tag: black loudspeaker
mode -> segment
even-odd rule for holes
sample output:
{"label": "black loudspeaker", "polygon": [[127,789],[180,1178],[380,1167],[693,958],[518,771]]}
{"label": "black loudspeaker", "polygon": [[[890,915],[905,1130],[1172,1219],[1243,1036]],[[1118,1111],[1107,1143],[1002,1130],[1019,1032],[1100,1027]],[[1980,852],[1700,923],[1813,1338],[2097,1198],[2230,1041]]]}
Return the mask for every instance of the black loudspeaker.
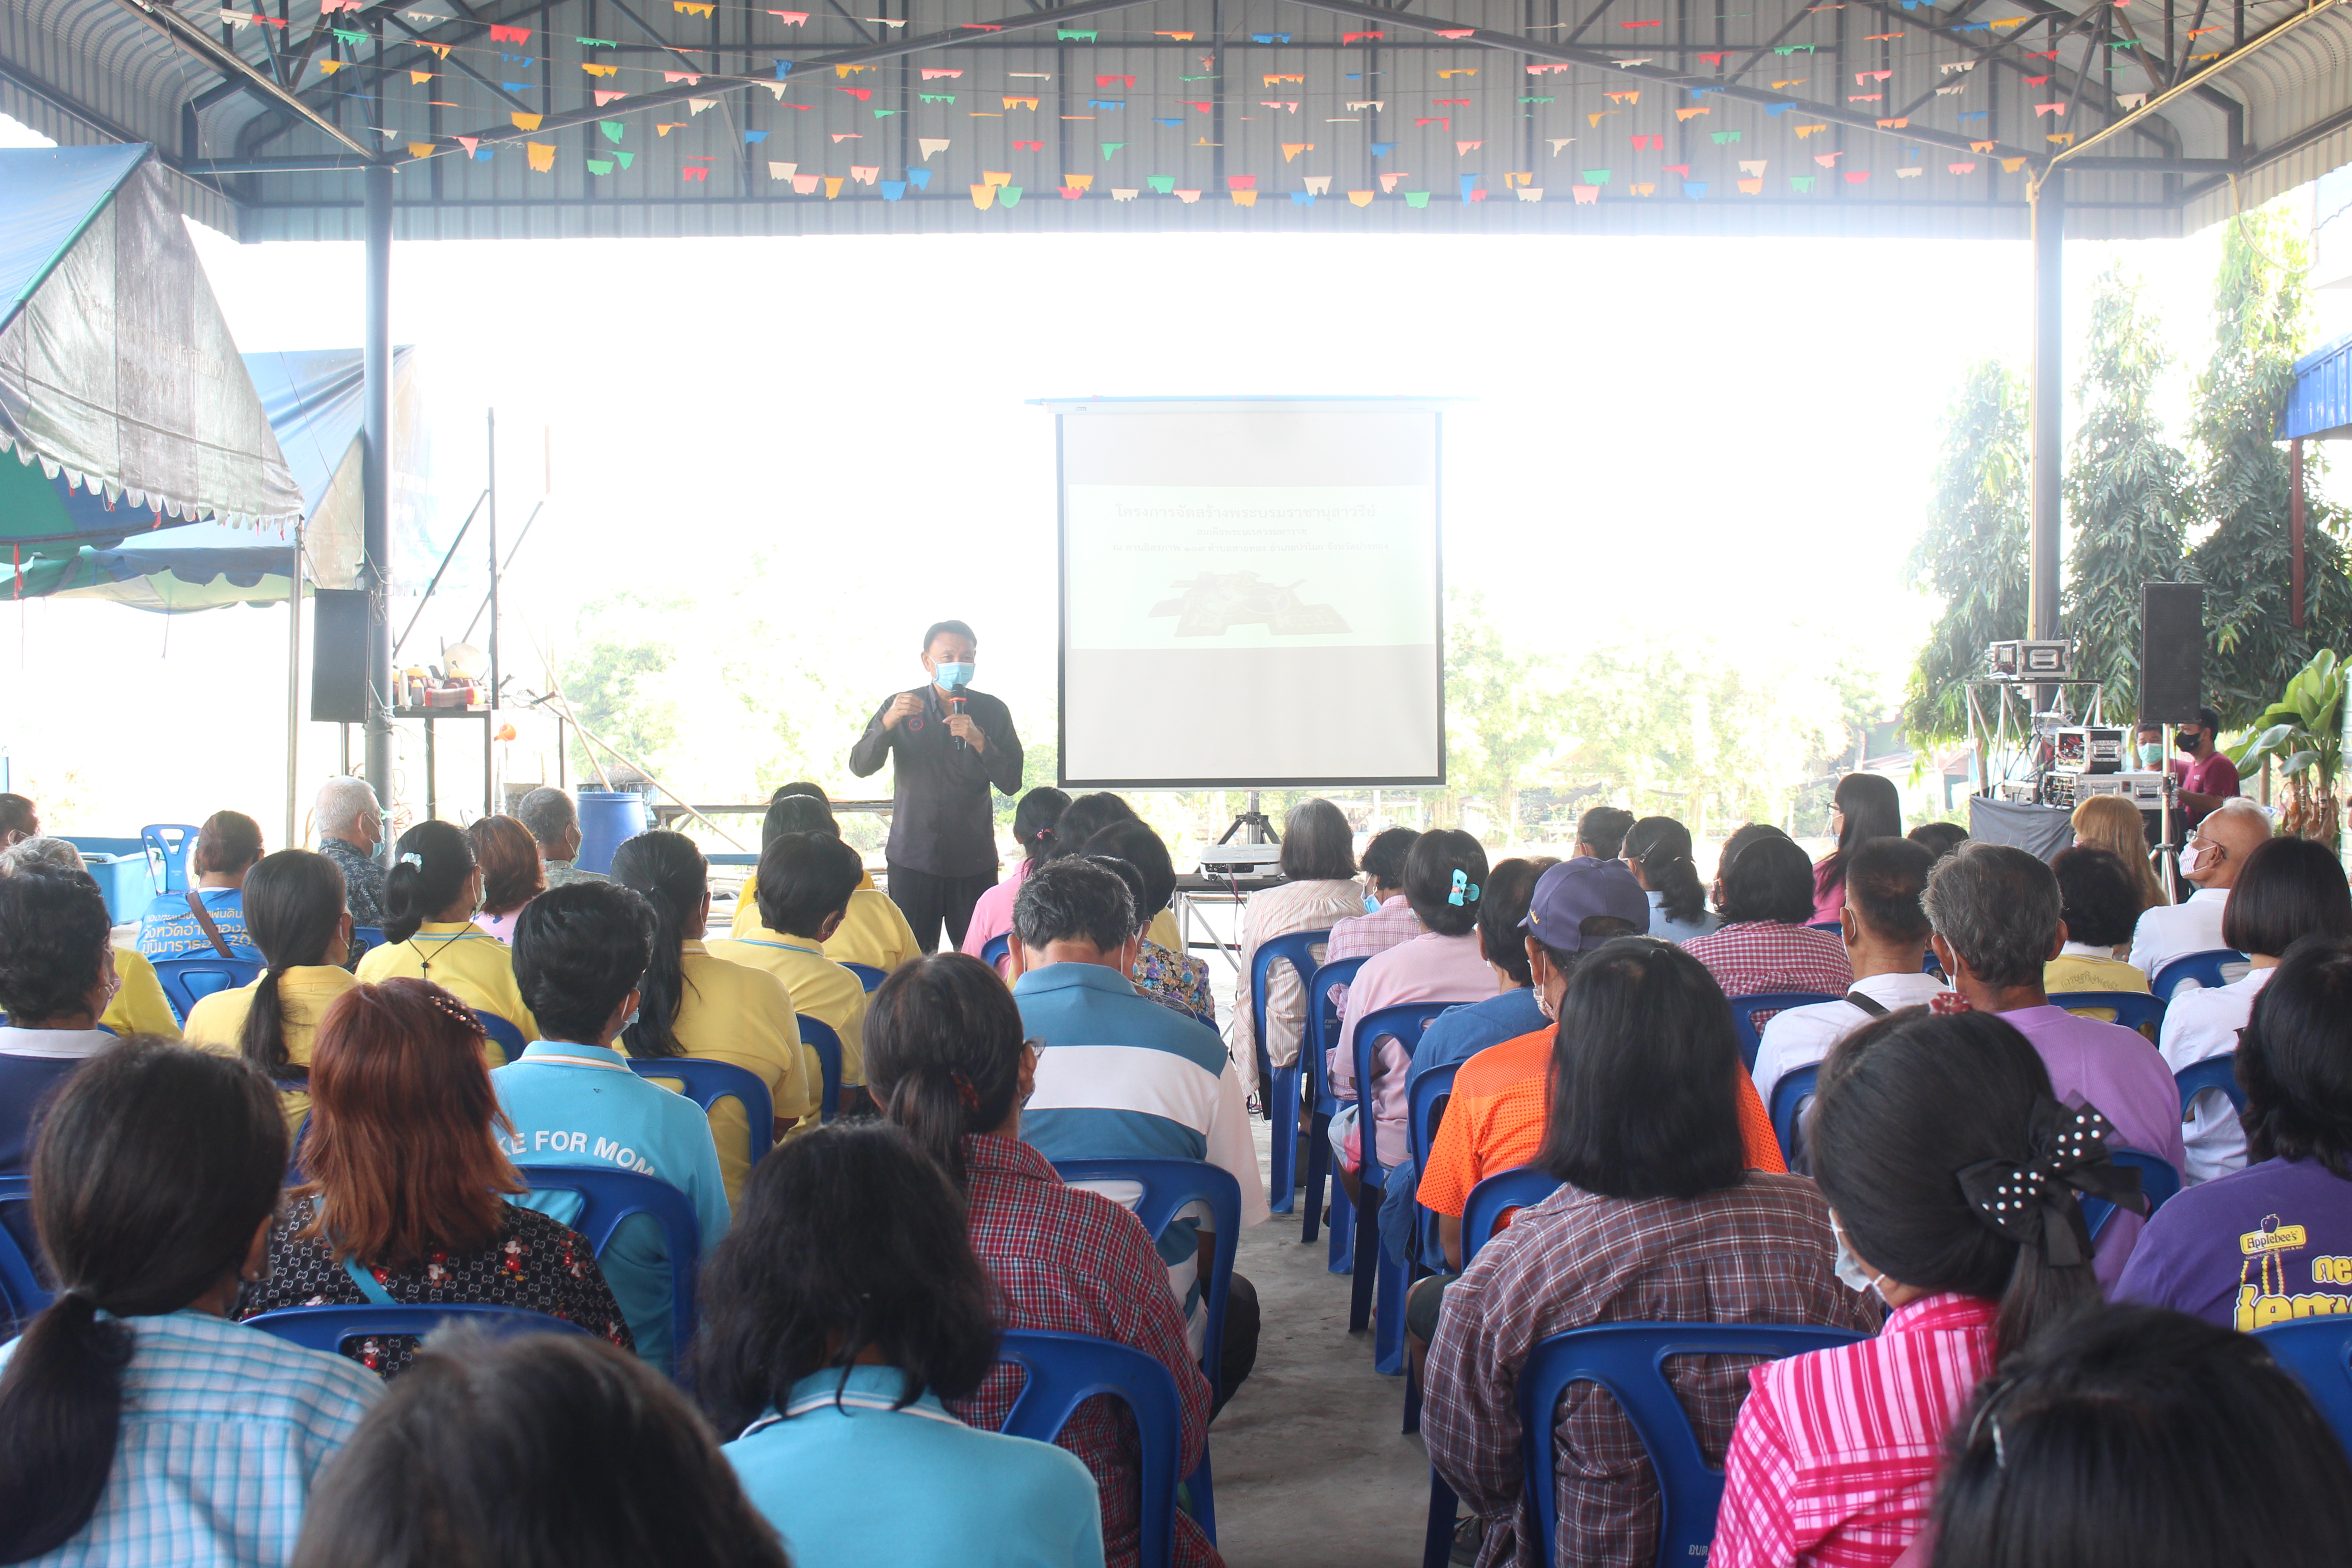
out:
{"label": "black loudspeaker", "polygon": [[369,595],[363,590],[317,590],[314,595],[314,626],[310,720],[316,722],[364,723],[367,719],[367,646],[369,628]]}
{"label": "black loudspeaker", "polygon": [[2197,584],[2147,583],[2143,584],[2142,631],[2139,668],[2138,716],[2142,722],[2174,723],[2195,722],[2201,700],[2202,586]]}

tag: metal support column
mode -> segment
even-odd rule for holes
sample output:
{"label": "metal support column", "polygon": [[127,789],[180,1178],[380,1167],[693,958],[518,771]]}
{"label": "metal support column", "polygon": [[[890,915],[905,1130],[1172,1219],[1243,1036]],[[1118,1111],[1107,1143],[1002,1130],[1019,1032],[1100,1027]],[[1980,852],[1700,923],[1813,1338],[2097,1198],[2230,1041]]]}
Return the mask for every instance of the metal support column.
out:
{"label": "metal support column", "polygon": [[2059,637],[2063,357],[2062,324],[2062,265],[2064,219],[2063,172],[2050,170],[2032,187],[2034,325],[2031,378],[2032,502],[2028,637],[2038,640]]}
{"label": "metal support column", "polygon": [[392,570],[389,518],[392,356],[389,321],[389,299],[394,169],[375,164],[364,172],[366,292],[362,350],[363,407],[362,555],[364,582],[370,595],[367,660],[368,711],[365,742],[365,774],[389,820],[392,813],[392,727],[393,681],[389,597]]}

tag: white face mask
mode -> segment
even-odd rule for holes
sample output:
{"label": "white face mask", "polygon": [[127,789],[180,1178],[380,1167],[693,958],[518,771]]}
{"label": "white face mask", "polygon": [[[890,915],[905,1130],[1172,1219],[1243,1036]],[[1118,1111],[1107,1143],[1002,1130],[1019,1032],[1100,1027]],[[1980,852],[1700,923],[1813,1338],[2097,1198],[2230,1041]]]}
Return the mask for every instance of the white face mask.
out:
{"label": "white face mask", "polygon": [[1549,998],[1547,991],[1540,984],[1534,987],[1535,997],[1540,1013],[1548,1023],[1557,1024],[1557,1015],[1554,1005]]}
{"label": "white face mask", "polygon": [[1833,1268],[1840,1280],[1858,1294],[1876,1291],[1885,1276],[1874,1274],[1854,1255],[1836,1217],[1832,1214],[1832,1224],[1836,1247]]}

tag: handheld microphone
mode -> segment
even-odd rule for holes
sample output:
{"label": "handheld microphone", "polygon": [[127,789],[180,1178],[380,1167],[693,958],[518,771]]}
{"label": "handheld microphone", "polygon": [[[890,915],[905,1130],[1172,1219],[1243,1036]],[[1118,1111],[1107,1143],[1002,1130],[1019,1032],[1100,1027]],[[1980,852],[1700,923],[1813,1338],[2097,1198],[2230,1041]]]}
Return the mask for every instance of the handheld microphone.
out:
{"label": "handheld microphone", "polygon": [[[948,705],[950,716],[963,715],[966,711],[966,700],[961,694],[963,689],[959,685],[950,696]],[[955,751],[965,752],[970,750],[969,744],[960,736],[952,737],[952,746]]]}

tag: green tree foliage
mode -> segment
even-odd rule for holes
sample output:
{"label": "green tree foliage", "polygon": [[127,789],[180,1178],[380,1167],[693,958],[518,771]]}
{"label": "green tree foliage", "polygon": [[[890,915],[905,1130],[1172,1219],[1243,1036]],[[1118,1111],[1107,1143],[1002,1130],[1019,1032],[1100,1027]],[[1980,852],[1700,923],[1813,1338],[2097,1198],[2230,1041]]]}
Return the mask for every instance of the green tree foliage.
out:
{"label": "green tree foliage", "polygon": [[2155,323],[2141,314],[2141,283],[2116,263],[2097,279],[2079,392],[2083,416],[2065,465],[2065,501],[2073,535],[2065,596],[2065,628],[2077,641],[2077,673],[2101,681],[2105,719],[2116,724],[2136,717],[2142,583],[2177,580],[2182,564],[2189,475],[2186,458],[2168,439],[2152,405],[2156,384],[2168,363]]}
{"label": "green tree foliage", "polygon": [[2015,370],[1988,359],[1970,365],[1944,420],[1944,456],[1938,466],[1926,528],[1907,562],[1907,575],[1944,603],[1910,675],[1902,717],[1903,729],[1923,748],[1969,732],[1962,682],[1979,669],[1990,641],[2024,637],[2028,622],[2029,451],[2028,392]]}
{"label": "green tree foliage", "polygon": [[2281,816],[2282,831],[2337,845],[2342,816],[2336,788],[2343,760],[2346,671],[2333,650],[2323,648],[2290,680],[2279,700],[2253,721],[2253,733],[2231,754],[2238,768],[2249,773],[2276,761],[2284,778]]}
{"label": "green tree foliage", "polygon": [[[584,606],[580,618],[582,639],[562,663],[563,690],[579,720],[635,763],[659,771],[682,733],[682,712],[670,689],[679,627],[692,608],[681,598],[649,598],[622,591]],[[575,766],[583,777],[593,777],[599,764],[608,772],[616,765],[608,754],[593,752],[575,735],[572,742]]]}
{"label": "green tree foliage", "polygon": [[1445,690],[1449,774],[1454,791],[1475,795],[1491,804],[1504,844],[1517,837],[1518,795],[1532,769],[1558,751],[1563,725],[1559,689],[1559,664],[1549,649],[1517,645],[1496,621],[1482,593],[1455,589],[1449,594],[1446,626]]}

